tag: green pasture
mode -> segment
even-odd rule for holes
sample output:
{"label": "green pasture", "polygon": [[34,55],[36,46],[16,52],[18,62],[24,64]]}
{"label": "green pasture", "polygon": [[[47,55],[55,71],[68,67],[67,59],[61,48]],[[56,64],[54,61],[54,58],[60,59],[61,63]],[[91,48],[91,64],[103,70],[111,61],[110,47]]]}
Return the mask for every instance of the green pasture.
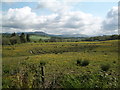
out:
{"label": "green pasture", "polygon": [[[32,88],[33,82],[35,78],[34,75],[35,74],[34,69],[38,70],[39,72],[40,67],[38,67],[40,63],[44,61],[46,63],[44,67],[45,69],[44,74],[45,72],[45,80],[44,87],[48,88],[52,87],[59,88],[90,88],[95,87],[108,88],[114,88],[118,87],[118,79],[119,75],[118,70],[118,40],[113,40],[109,41],[105,41],[87,42],[58,42],[48,43],[50,42],[44,43],[27,43],[12,45],[7,45],[2,47],[3,65],[2,63],[3,69],[3,87],[5,88],[18,87],[16,88],[24,87],[23,82],[22,80],[21,82],[21,73],[23,73],[27,72],[28,77],[27,78],[27,84],[26,88]],[[91,75],[88,82],[83,85],[80,83],[82,79],[79,80],[78,77],[82,78],[80,77],[83,75]],[[89,65],[85,66],[80,66],[75,62],[78,60],[87,60],[89,61]],[[102,64],[109,64],[110,66],[109,70],[105,72],[102,72],[101,67]],[[106,79],[98,79],[99,74],[100,75],[104,75],[100,77],[104,77]],[[30,69],[31,66],[35,66],[34,67]],[[102,80],[104,81],[99,81]]]}
{"label": "green pasture", "polygon": [[50,39],[50,37],[43,36],[37,35],[30,35],[30,40],[35,41],[39,41],[41,38],[43,40]]}

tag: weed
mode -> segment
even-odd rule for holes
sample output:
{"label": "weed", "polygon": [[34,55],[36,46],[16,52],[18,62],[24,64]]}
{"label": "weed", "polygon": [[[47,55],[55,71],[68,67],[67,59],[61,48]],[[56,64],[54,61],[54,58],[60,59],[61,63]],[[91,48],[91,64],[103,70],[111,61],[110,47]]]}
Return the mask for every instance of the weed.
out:
{"label": "weed", "polygon": [[79,60],[78,58],[77,63],[77,65],[81,66],[85,66],[89,65],[89,61],[87,60]]}
{"label": "weed", "polygon": [[81,60],[78,59],[77,61],[77,65],[80,65],[81,64]]}
{"label": "weed", "polygon": [[88,60],[84,60],[81,62],[81,66],[85,66],[89,65],[89,61]]}
{"label": "weed", "polygon": [[110,67],[110,65],[108,64],[102,64],[101,66],[101,70],[106,71],[108,71]]}

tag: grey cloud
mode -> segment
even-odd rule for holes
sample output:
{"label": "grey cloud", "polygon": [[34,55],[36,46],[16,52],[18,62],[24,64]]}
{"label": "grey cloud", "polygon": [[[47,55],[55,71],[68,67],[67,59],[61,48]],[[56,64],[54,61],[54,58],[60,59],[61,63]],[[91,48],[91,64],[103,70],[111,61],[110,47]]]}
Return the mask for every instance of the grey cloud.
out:
{"label": "grey cloud", "polygon": [[61,13],[65,11],[67,11],[71,8],[69,4],[69,3],[64,0],[58,1],[60,0],[39,0],[39,5],[38,3],[37,9],[43,9],[44,8],[54,12]]}
{"label": "grey cloud", "polygon": [[[74,33],[90,35],[97,35],[111,33],[116,29],[117,25],[117,24],[116,20],[118,19],[117,17],[116,8],[114,8],[108,12],[106,19],[103,21],[101,18],[93,16],[90,14],[79,11],[72,11],[60,13],[54,13],[49,15],[39,16],[34,12],[32,12],[30,7],[24,7],[22,8],[16,9],[12,9],[8,10],[8,11],[3,17],[3,25],[2,23],[3,28],[3,32],[7,32],[30,31],[34,31],[39,30],[43,31],[47,33],[58,34],[70,34]],[[101,27],[102,25],[102,29]]]}
{"label": "grey cloud", "polygon": [[111,31],[114,30],[118,29],[118,7],[113,7],[107,14],[107,16],[105,20],[103,21],[103,25],[102,29],[105,30]]}
{"label": "grey cloud", "polygon": [[70,17],[64,25],[65,28],[78,28],[86,26],[85,25],[83,22],[85,20],[76,16],[78,15],[74,16],[74,15]]}
{"label": "grey cloud", "polygon": [[[99,24],[100,20],[95,17],[92,16],[86,13],[80,12],[81,11],[73,12],[65,12],[62,14],[54,14],[41,16],[36,15],[36,13],[32,12],[30,7],[22,7],[24,8],[14,9],[9,9],[3,17],[3,26],[2,24],[4,32],[10,32],[10,30],[13,31],[20,31],[21,29],[21,33],[23,31],[33,31],[40,30],[50,33],[58,34],[59,32],[59,34],[68,33],[81,33],[81,32],[85,34],[93,34],[91,33],[85,33],[86,31],[84,30],[89,30],[86,32],[91,32],[88,28],[92,26],[92,30],[97,29],[98,27],[96,28],[96,25],[94,28],[94,24],[95,25]],[[97,23],[93,21],[96,21],[94,20],[98,21]]]}

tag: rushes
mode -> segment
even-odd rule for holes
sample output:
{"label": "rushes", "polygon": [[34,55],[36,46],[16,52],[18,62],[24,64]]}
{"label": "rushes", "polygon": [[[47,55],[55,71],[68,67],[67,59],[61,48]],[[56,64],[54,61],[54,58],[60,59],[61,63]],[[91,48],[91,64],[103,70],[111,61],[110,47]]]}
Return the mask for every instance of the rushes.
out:
{"label": "rushes", "polygon": [[77,61],[77,65],[81,66],[85,66],[89,65],[89,61],[87,60],[82,60],[78,59]]}
{"label": "rushes", "polygon": [[108,64],[102,64],[101,66],[101,70],[104,71],[108,71],[110,67],[110,65]]}

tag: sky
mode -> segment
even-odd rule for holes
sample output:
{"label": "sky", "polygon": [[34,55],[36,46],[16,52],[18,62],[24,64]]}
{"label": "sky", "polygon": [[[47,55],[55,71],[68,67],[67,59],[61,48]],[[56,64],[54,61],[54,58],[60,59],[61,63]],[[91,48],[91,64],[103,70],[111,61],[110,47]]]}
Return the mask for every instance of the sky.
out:
{"label": "sky", "polygon": [[39,0],[39,2],[2,2],[2,7],[0,15],[3,18],[0,18],[2,21],[2,32],[29,32],[40,31],[45,32],[49,34],[54,34],[58,35],[63,34],[83,34],[91,36],[104,35],[118,34],[118,2],[73,2],[69,2],[65,0],[64,1],[54,0]]}

